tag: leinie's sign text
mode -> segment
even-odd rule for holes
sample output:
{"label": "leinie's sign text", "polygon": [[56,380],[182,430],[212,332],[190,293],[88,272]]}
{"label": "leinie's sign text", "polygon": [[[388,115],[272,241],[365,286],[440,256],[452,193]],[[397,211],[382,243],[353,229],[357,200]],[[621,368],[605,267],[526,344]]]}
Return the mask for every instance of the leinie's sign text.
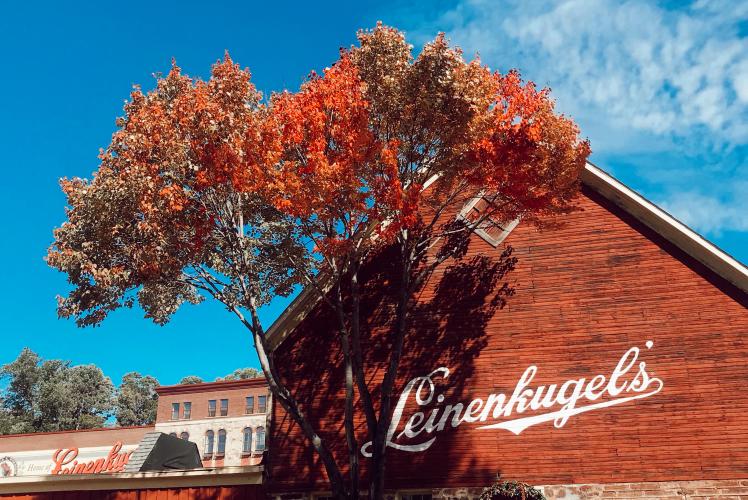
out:
{"label": "leinie's sign text", "polygon": [[[540,385],[533,386],[532,382],[538,372],[538,366],[530,365],[520,377],[511,395],[501,393],[488,395],[485,399],[477,398],[468,403],[444,404],[445,396],[439,392],[435,380],[448,378],[450,371],[447,367],[439,367],[427,375],[414,378],[406,384],[395,407],[391,424],[387,436],[387,446],[407,452],[420,452],[429,448],[437,439],[436,434],[449,426],[455,428],[464,423],[480,423],[478,430],[504,429],[518,435],[530,426],[552,421],[556,428],[562,428],[571,417],[586,412],[610,407],[653,396],[663,389],[663,381],[647,372],[645,362],[639,360],[641,350],[637,347],[632,347],[623,354],[610,375],[597,374],[589,378],[578,378],[567,380],[560,384]],[[399,431],[406,406],[414,401],[417,407],[424,410],[413,412]],[[370,456],[370,441],[361,448],[363,456]],[[650,350],[654,343],[649,339],[644,345]],[[408,444],[403,443],[404,438],[408,440]]]}

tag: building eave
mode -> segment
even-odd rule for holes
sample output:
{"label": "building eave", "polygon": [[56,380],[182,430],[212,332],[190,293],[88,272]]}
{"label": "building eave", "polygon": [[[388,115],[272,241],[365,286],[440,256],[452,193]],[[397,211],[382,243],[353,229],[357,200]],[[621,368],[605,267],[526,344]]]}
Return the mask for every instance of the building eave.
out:
{"label": "building eave", "polygon": [[76,491],[89,490],[116,490],[218,486],[262,484],[263,466],[236,466],[230,467],[176,471],[103,474],[81,474],[9,477],[0,479],[0,494]]}
{"label": "building eave", "polygon": [[105,427],[86,429],[75,429],[59,431],[54,431],[36,432],[0,435],[0,445],[3,439],[7,439],[29,437],[36,437],[61,434],[82,433],[98,433],[117,432],[142,429],[153,429],[155,424],[147,424],[149,425],[133,426],[127,426]]}
{"label": "building eave", "polygon": [[588,163],[581,177],[583,183],[616,205],[721,277],[744,292],[748,292],[748,269],[734,258],[665,211],[593,164]]}

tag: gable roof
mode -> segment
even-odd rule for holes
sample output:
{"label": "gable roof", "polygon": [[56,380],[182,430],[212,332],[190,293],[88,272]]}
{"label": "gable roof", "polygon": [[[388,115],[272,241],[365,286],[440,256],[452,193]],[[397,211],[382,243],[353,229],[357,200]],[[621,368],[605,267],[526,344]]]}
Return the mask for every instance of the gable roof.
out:
{"label": "gable roof", "polygon": [[[581,182],[616,205],[693,258],[742,291],[748,293],[748,268],[728,254],[659,207],[596,166],[588,162],[581,176]],[[271,350],[277,347],[316,305],[319,299],[319,292],[308,287],[299,294],[268,329],[266,333]]]}
{"label": "gable roof", "polygon": [[718,247],[698,234],[687,226],[662,209],[599,168],[588,162],[581,176],[582,182],[607,199],[615,204],[714,272],[744,292],[748,292],[748,268]]}

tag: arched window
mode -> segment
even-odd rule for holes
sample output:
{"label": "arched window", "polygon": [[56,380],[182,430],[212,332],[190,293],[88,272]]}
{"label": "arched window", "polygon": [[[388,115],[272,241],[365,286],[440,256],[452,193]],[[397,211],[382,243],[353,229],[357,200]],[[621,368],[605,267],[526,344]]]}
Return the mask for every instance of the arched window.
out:
{"label": "arched window", "polygon": [[187,432],[183,432],[180,434],[180,438],[184,440],[189,440],[189,433]]}
{"label": "arched window", "polygon": [[222,429],[218,431],[218,440],[217,455],[224,455],[225,453],[226,441],[226,431]]}
{"label": "arched window", "polygon": [[214,442],[214,433],[211,429],[205,433],[205,450],[204,455],[209,456],[213,454]]}
{"label": "arched window", "polygon": [[252,449],[252,429],[248,427],[243,429],[243,444],[242,453],[251,453]]}
{"label": "arched window", "polygon": [[255,451],[264,451],[265,445],[265,431],[264,427],[258,427],[256,430],[256,438]]}

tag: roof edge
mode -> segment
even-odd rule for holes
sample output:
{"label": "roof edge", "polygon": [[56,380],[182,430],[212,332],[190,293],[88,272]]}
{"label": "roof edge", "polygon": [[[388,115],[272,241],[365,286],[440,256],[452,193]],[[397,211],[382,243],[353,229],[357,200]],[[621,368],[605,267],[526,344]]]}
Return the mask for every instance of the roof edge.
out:
{"label": "roof edge", "polygon": [[34,436],[40,436],[62,434],[74,434],[100,432],[120,431],[137,430],[142,429],[155,428],[155,423],[151,424],[134,426],[124,426],[102,427],[83,429],[75,429],[55,431],[31,432],[0,435],[0,440],[10,438],[14,438]]}
{"label": "roof edge", "polygon": [[154,389],[160,395],[176,394],[185,393],[193,393],[217,390],[222,389],[233,389],[253,387],[261,387],[267,385],[267,381],[264,376],[247,379],[241,379],[225,381],[209,382],[190,384],[178,384],[166,386],[160,386]]}
{"label": "roof edge", "polygon": [[[743,264],[644,197],[592,163],[587,162],[581,176],[581,182],[631,215],[715,273],[742,291],[748,293],[748,269]],[[318,291],[306,286],[266,331],[269,346],[272,351],[281,343],[312,309],[319,299]]]}
{"label": "roof edge", "polygon": [[0,481],[0,488],[3,494],[77,491],[116,490],[133,490],[157,488],[186,488],[190,487],[244,485],[261,485],[264,467],[260,466],[236,466],[217,468],[128,473],[52,475],[44,476],[20,476],[4,478]]}
{"label": "roof edge", "polygon": [[604,197],[636,218],[648,227],[675,245],[696,260],[744,292],[748,292],[748,268],[717,246],[700,235],[670,214],[645,198],[598,167],[588,162],[581,176],[582,182]]}

